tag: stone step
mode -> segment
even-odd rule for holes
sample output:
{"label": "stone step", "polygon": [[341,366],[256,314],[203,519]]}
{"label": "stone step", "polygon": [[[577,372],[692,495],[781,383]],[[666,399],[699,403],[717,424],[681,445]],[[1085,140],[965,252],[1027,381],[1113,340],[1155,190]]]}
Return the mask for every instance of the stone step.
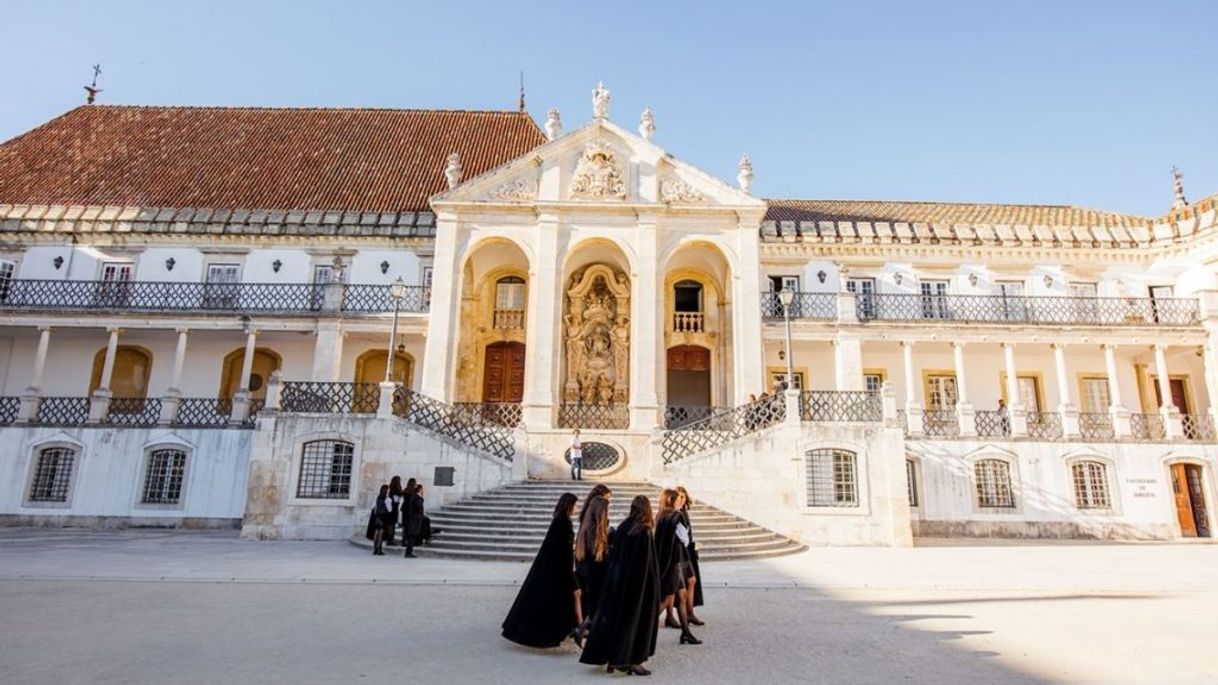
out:
{"label": "stone step", "polygon": [[[420,557],[427,557],[487,561],[507,561],[521,563],[532,563],[533,555],[523,556],[515,552],[505,552],[484,550],[438,549],[431,546],[415,547],[415,553]],[[776,550],[718,552],[707,552],[699,551],[700,562],[732,561],[769,558],[797,553],[806,549],[801,545],[791,543],[788,549]],[[351,540],[352,544],[371,550],[372,542],[365,540],[362,533]],[[403,547],[395,545],[385,545],[387,554],[401,556]]]}
{"label": "stone step", "polygon": [[[433,526],[442,528],[446,531],[460,532],[470,534],[482,533],[488,535],[501,535],[543,537],[548,527],[544,526],[522,526],[503,521],[473,522],[432,517]],[[763,534],[776,535],[767,529],[751,524],[722,524],[724,525],[695,527],[695,539],[699,541],[741,535]]]}
{"label": "stone step", "polygon": [[[478,549],[500,551],[512,551],[532,558],[537,552],[540,542],[521,542],[485,539],[472,541],[464,540],[450,540],[442,534],[433,539],[427,546],[433,549]],[[758,541],[745,541],[713,546],[705,546],[706,551],[718,553],[733,551],[774,550],[783,549],[790,545],[790,541],[780,538]],[[699,545],[699,558],[702,556],[703,546]]]}
{"label": "stone step", "polygon": [[[514,531],[510,530],[491,530],[469,527],[435,526],[442,529],[444,540],[469,540],[492,539],[540,545],[545,537],[545,530]],[[749,531],[734,530],[701,533],[697,538],[699,548],[725,544],[741,541],[755,541],[776,539],[781,540],[780,536],[764,529],[757,528]]]}
{"label": "stone step", "polygon": [[[438,513],[431,516],[433,525],[447,529],[452,528],[465,528],[491,531],[506,530],[542,534],[548,529],[549,519],[526,522],[514,519],[466,517],[454,517]],[[712,522],[694,522],[695,539],[699,539],[712,533],[751,530],[767,530],[753,524],[736,520]],[[623,519],[619,518],[612,521],[612,525],[617,526]]]}
{"label": "stone step", "polygon": [[[467,505],[452,505],[435,512],[429,512],[429,516],[447,515],[480,518],[489,518],[502,517],[509,518],[514,521],[537,523],[548,526],[552,516],[552,512],[540,511],[518,508],[506,507],[482,507]],[[727,514],[717,513],[691,515],[691,521],[695,527],[705,523],[738,521],[738,519]],[[610,520],[614,525],[625,518],[629,511],[624,509],[619,511],[610,511]]]}

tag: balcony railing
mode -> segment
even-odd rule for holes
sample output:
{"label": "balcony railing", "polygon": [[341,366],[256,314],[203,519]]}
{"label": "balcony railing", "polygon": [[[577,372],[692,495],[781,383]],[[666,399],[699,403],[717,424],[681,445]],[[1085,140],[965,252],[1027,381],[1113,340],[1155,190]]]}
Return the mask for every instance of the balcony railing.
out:
{"label": "balcony railing", "polygon": [[1189,298],[1093,298],[1038,296],[875,294],[857,297],[856,306],[860,321],[945,321],[955,323],[973,323],[1116,326],[1151,325],[1188,326],[1199,322],[1199,306],[1197,300]]}
{"label": "balcony railing", "polygon": [[110,399],[107,416],[103,419],[103,423],[116,426],[145,427],[156,425],[160,417],[161,409],[161,400],[157,398],[116,397]]}
{"label": "balcony railing", "polygon": [[954,438],[959,437],[959,423],[956,409],[947,409],[931,408],[923,411],[923,431],[926,437],[931,438],[935,437]]}
{"label": "balcony railing", "polygon": [[702,420],[719,412],[732,409],[730,407],[674,405],[665,406],[664,419],[664,428],[669,429],[675,429]]}
{"label": "balcony railing", "polygon": [[176,416],[173,421],[173,425],[183,427],[210,428],[226,427],[229,423],[232,411],[232,400],[212,397],[186,397],[181,399]]}
{"label": "balcony railing", "polygon": [[1081,439],[1088,441],[1112,441],[1115,436],[1111,415],[1106,412],[1084,412],[1079,414]]}
{"label": "balcony railing", "polygon": [[1132,413],[1130,417],[1130,427],[1133,440],[1150,442],[1163,441],[1165,437],[1165,428],[1163,418],[1160,414],[1142,413]]}
{"label": "balcony railing", "polygon": [[766,292],[761,294],[761,311],[763,319],[772,320],[782,320],[788,311],[791,319],[835,320],[838,316],[837,305],[837,295],[833,293],[815,293],[803,292],[795,293],[791,304],[788,309],[782,305],[779,292]]}
{"label": "balcony railing", "polygon": [[393,396],[393,413],[404,420],[468,447],[507,461],[512,461],[515,451],[512,428],[497,422],[486,420],[485,415],[478,411],[469,411],[465,408],[446,403],[410,390],[398,385]]}
{"label": "balcony railing", "polygon": [[324,382],[310,381],[285,381],[282,386],[281,403],[281,410],[285,412],[316,413],[346,413],[367,414],[376,412],[379,402],[379,383]]}
{"label": "balcony railing", "polygon": [[1028,435],[1030,439],[1050,441],[1062,439],[1063,433],[1061,415],[1056,412],[1042,412],[1028,411],[1027,416]]}
{"label": "balcony railing", "polygon": [[61,426],[73,426],[85,424],[88,420],[91,400],[87,397],[50,396],[40,398],[35,422],[42,425]]}
{"label": "balcony railing", "polygon": [[460,402],[453,404],[455,411],[459,414],[478,419],[482,421],[506,427],[513,428],[520,424],[522,416],[521,403],[490,403]]}
{"label": "balcony railing", "polygon": [[[0,292],[0,310],[48,310],[71,311],[109,310],[155,312],[230,312],[305,313],[318,312],[326,310],[328,285],[307,283],[220,283],[133,281],[98,281],[11,279],[4,282]],[[394,310],[388,285],[358,284],[336,284],[342,294],[341,302],[334,305],[345,313],[385,313]],[[427,312],[430,288],[408,287],[400,307],[401,312]]]}
{"label": "balcony railing", "polygon": [[519,309],[496,309],[493,313],[493,327],[498,330],[522,330],[524,327],[525,315],[525,310]]}
{"label": "balcony railing", "polygon": [[706,418],[664,432],[661,439],[662,460],[666,464],[709,450],[774,425],[782,421],[786,415],[785,397],[778,395],[714,413]]}
{"label": "balcony railing", "polygon": [[879,393],[867,391],[805,391],[800,394],[801,420],[813,422],[879,422],[883,420],[882,402]]}
{"label": "balcony railing", "polygon": [[704,332],[704,315],[700,312],[674,312],[673,317],[673,326],[672,331],[676,333],[699,333]]}
{"label": "balcony railing", "polygon": [[572,403],[559,405],[558,424],[561,428],[601,429],[626,429],[629,425],[629,408],[625,405],[610,404],[606,405]]}
{"label": "balcony railing", "polygon": [[978,437],[986,438],[1007,436],[1010,432],[1010,424],[1009,415],[1006,411],[988,410],[980,410],[975,412],[974,417],[975,430]]}
{"label": "balcony railing", "polygon": [[1181,421],[1184,438],[1189,441],[1212,442],[1218,440],[1212,418],[1209,414],[1181,414]]}
{"label": "balcony railing", "polygon": [[14,423],[18,416],[21,402],[19,397],[15,396],[4,396],[0,398],[0,425],[6,425]]}

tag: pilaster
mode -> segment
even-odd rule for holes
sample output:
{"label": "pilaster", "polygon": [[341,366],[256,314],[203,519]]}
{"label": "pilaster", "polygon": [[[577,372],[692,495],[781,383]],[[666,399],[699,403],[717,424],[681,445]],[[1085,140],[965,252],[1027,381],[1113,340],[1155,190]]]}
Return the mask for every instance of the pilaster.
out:
{"label": "pilaster", "polygon": [[[423,357],[420,364],[422,371],[421,390],[423,394],[445,401],[449,400],[449,380],[452,376],[453,360],[458,340],[458,320],[456,308],[459,301],[460,273],[457,263],[458,251],[465,242],[464,228],[454,215],[444,213],[437,216],[436,234],[428,324]],[[540,298],[531,298],[530,306]],[[534,353],[535,348],[530,348],[530,353]]]}
{"label": "pilaster", "polygon": [[636,272],[632,274],[631,324],[630,371],[631,380],[630,423],[633,430],[647,430],[656,426],[658,421],[657,375],[663,359],[662,345],[666,294],[659,277],[658,251],[658,237],[655,215],[641,213],[636,223],[634,244],[636,255]]}
{"label": "pilaster", "polygon": [[559,240],[560,227],[557,215],[550,211],[539,216],[533,243],[534,262],[530,266],[528,290],[529,291],[526,336],[527,361],[522,408],[522,423],[530,429],[549,429],[553,423],[561,345],[558,336],[563,295],[560,291],[559,276],[560,257]]}
{"label": "pilaster", "polygon": [[759,223],[741,218],[737,233],[738,259],[731,275],[733,338],[733,360],[735,405],[746,403],[749,394],[767,388],[765,372],[760,300],[761,296],[760,252],[759,247]]}

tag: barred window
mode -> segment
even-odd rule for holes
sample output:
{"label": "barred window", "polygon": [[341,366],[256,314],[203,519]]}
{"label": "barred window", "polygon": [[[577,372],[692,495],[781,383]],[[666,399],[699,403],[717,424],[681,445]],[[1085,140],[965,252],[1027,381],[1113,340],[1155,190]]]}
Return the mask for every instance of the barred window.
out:
{"label": "barred window", "polygon": [[353,459],[353,444],[336,440],[318,440],[305,443],[302,452],[297,493],[297,498],[318,499],[347,499],[350,493]]}
{"label": "barred window", "polygon": [[151,452],[149,456],[143,491],[142,504],[178,504],[181,500],[181,495],[186,463],[186,453],[180,449],[159,449]]}
{"label": "barred window", "polygon": [[66,447],[50,447],[40,450],[36,463],[29,494],[29,502],[67,502],[76,453],[74,449]]}
{"label": "barred window", "polygon": [[1102,463],[1097,461],[1082,461],[1071,465],[1076,505],[1079,509],[1110,509],[1111,503],[1107,480],[1106,466]]}
{"label": "barred window", "polygon": [[906,459],[907,492],[910,507],[915,508],[919,506],[917,487],[916,463],[911,459]]}
{"label": "barred window", "polygon": [[858,498],[856,454],[850,451],[838,449],[817,449],[806,452],[807,470],[806,479],[808,507],[858,507]]}
{"label": "barred window", "polygon": [[1009,463],[996,459],[985,459],[977,462],[974,468],[975,472],[978,507],[991,508],[1015,508],[1014,499],[1012,490]]}

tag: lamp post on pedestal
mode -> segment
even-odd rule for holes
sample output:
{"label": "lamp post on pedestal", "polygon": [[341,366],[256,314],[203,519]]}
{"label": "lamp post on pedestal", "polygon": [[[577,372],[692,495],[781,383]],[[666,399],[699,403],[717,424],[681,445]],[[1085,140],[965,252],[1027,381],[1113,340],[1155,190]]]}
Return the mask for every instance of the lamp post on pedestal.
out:
{"label": "lamp post on pedestal", "polygon": [[406,292],[406,286],[402,278],[398,277],[389,287],[389,293],[394,305],[385,376],[385,383],[393,383],[393,371],[395,358],[396,330],[398,322],[400,306]]}
{"label": "lamp post on pedestal", "polygon": [[793,388],[793,369],[792,346],[790,315],[791,306],[794,300],[795,293],[788,287],[784,287],[779,293],[779,297],[783,310],[783,315],[785,323],[786,342],[786,360],[787,364],[786,373],[786,383],[788,388]]}

